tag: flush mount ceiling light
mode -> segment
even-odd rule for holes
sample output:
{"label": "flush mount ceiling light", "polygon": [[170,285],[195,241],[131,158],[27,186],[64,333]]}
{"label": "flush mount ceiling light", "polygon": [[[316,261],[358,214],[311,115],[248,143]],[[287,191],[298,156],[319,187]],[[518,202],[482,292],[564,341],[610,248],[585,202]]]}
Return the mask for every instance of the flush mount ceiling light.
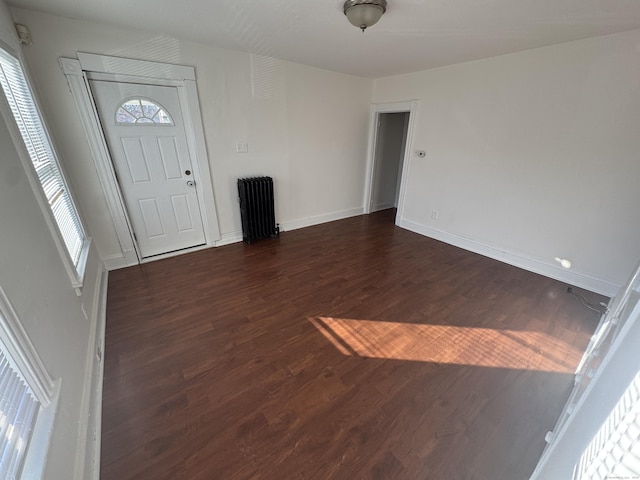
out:
{"label": "flush mount ceiling light", "polygon": [[386,10],[387,4],[386,0],[347,0],[344,4],[344,13],[351,24],[359,28],[364,32],[365,29],[377,23]]}

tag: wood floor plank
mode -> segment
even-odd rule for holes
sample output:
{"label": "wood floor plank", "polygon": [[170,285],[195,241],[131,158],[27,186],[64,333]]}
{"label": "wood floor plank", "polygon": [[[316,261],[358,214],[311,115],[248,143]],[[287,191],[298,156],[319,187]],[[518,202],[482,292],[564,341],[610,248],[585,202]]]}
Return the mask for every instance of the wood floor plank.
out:
{"label": "wood floor plank", "polygon": [[[391,210],[284,233],[277,239],[205,250],[109,273],[103,404],[101,475],[102,480],[149,479],[279,480],[283,479],[516,480],[528,478],[544,446],[544,433],[552,428],[572,385],[572,374],[599,318],[566,293],[566,285],[395,227]],[[574,288],[597,304],[605,298]]]}

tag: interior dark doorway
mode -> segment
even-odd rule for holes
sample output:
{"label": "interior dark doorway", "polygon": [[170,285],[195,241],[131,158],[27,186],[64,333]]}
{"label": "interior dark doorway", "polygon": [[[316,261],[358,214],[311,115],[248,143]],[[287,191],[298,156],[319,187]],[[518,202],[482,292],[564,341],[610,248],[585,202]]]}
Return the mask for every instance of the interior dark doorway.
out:
{"label": "interior dark doorway", "polygon": [[377,123],[372,184],[370,202],[370,212],[388,209],[397,209],[400,195],[401,180],[406,147],[410,112],[401,112],[381,113],[377,114]]}

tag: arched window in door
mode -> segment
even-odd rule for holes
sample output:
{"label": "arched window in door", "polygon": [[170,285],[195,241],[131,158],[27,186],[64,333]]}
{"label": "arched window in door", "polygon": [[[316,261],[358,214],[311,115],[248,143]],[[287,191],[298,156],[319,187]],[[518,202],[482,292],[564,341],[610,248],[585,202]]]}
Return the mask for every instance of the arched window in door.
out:
{"label": "arched window in door", "polygon": [[174,125],[173,120],[167,111],[159,104],[147,98],[130,98],[121,104],[116,113],[116,125],[129,125],[133,124],[140,125]]}

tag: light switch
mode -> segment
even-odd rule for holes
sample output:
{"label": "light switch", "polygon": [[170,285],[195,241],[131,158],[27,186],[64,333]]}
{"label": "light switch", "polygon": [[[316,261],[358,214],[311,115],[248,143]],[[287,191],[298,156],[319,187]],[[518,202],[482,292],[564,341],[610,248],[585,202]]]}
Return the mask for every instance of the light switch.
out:
{"label": "light switch", "polygon": [[248,153],[248,143],[236,143],[236,152],[239,153]]}

